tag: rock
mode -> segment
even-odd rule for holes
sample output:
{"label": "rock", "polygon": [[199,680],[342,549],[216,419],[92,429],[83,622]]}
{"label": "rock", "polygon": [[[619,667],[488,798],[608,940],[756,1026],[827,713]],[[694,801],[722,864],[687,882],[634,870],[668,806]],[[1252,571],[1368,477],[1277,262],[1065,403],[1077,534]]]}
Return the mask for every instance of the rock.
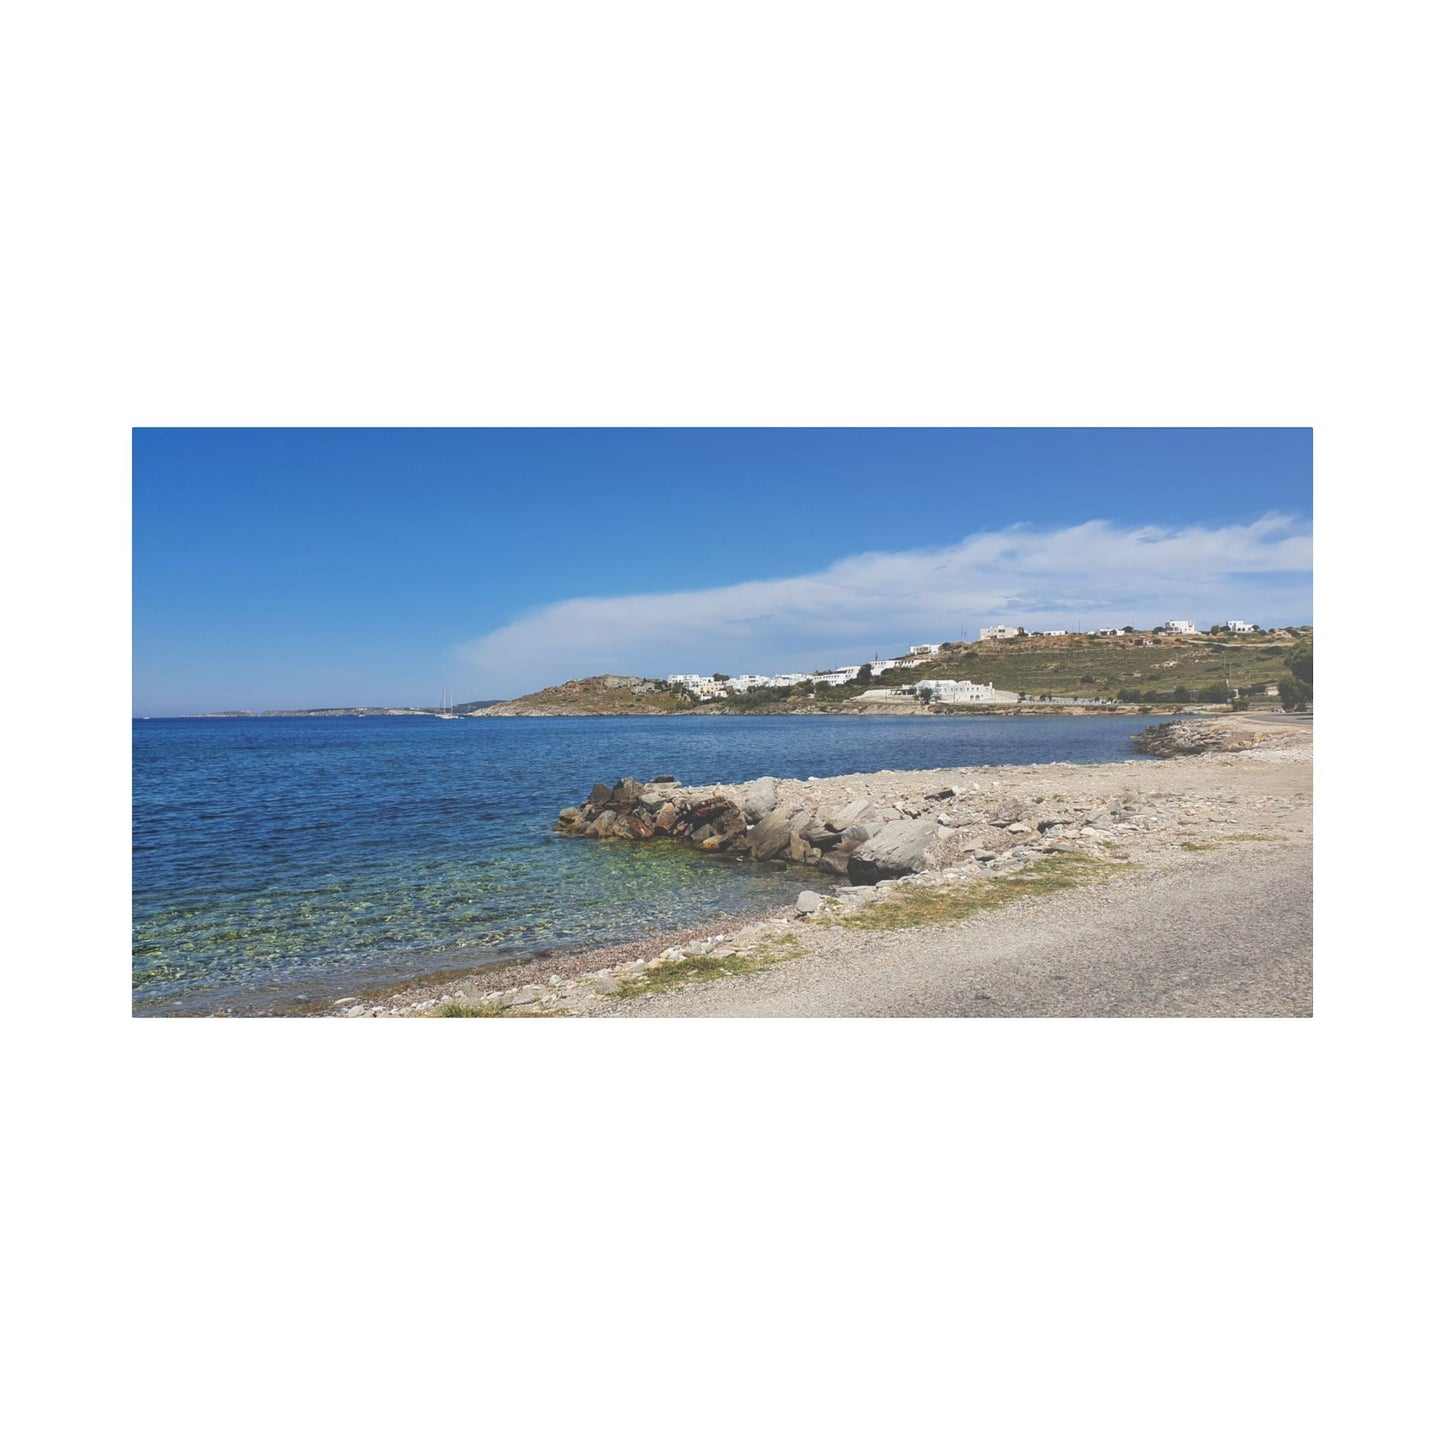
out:
{"label": "rock", "polygon": [[846,878],[848,874],[848,863],[849,853],[841,849],[835,849],[821,854],[817,864],[822,870]]}
{"label": "rock", "polygon": [[924,867],[927,848],[935,841],[936,825],[929,819],[899,820],[888,823],[874,836],[856,847],[849,856],[849,879],[856,884],[865,884],[918,872]]}
{"label": "rock", "polygon": [[504,1006],[513,1007],[522,1006],[539,1001],[547,991],[540,985],[530,984],[520,987],[513,992],[510,1002]]}
{"label": "rock", "polygon": [[574,807],[569,807],[561,810],[558,815],[559,823],[567,827],[574,827],[582,819],[582,810]]}
{"label": "rock", "polygon": [[854,822],[840,836],[837,846],[838,852],[849,853],[878,833],[887,825],[881,822]]}
{"label": "rock", "polygon": [[594,980],[590,985],[592,992],[600,994],[614,994],[620,990],[621,984],[617,978],[612,977]]}
{"label": "rock", "polygon": [[758,823],[778,806],[778,781],[771,777],[762,777],[749,783],[744,794],[742,811],[746,822],[750,824]]}
{"label": "rock", "polygon": [[1022,834],[1029,834],[1035,831],[1031,824],[1020,821],[1009,824],[1006,830],[1008,833],[1017,835]]}
{"label": "rock", "polygon": [[600,813],[585,829],[585,836],[596,838],[603,838],[611,835],[612,827],[619,815],[615,812],[609,809]]}
{"label": "rock", "polygon": [[656,831],[665,833],[671,832],[679,816],[679,812],[675,804],[669,799],[658,811],[655,817],[654,826]]}
{"label": "rock", "polygon": [[596,808],[602,808],[611,800],[613,790],[605,784],[599,783],[592,788],[587,800],[587,805]]}
{"label": "rock", "polygon": [[623,778],[612,791],[611,796],[612,806],[621,809],[629,808],[640,800],[643,785],[635,778]]}
{"label": "rock", "polygon": [[795,809],[781,805],[770,812],[757,823],[748,835],[748,848],[754,858],[759,861],[771,860],[788,851],[793,831],[792,823],[798,815]]}
{"label": "rock", "polygon": [[845,833],[853,824],[870,823],[879,823],[883,821],[882,810],[870,800],[864,799],[851,802],[843,806],[824,813],[820,819],[826,826],[839,833]]}
{"label": "rock", "polygon": [[996,852],[985,849],[975,849],[971,851],[975,860],[981,863],[989,862],[995,860],[998,856]]}
{"label": "rock", "polygon": [[618,815],[612,829],[613,836],[640,841],[650,839],[654,833],[653,827],[642,815],[635,813]]}
{"label": "rock", "polygon": [[649,780],[650,784],[675,783],[677,780],[674,775],[663,774],[654,777]]}
{"label": "rock", "polygon": [[795,831],[790,833],[788,855],[795,863],[807,863],[809,852],[813,851],[801,832]]}
{"label": "rock", "polygon": [[365,1007],[361,1005],[356,1005],[346,1010],[344,1016],[350,1018],[354,1018],[362,1016],[366,1011]]}
{"label": "rock", "polygon": [[641,794],[639,800],[640,805],[654,811],[662,807],[666,800],[665,795],[655,792],[648,791]]}
{"label": "rock", "polygon": [[802,915],[810,915],[815,913],[823,906],[824,898],[816,892],[809,890],[805,890],[799,894],[796,905],[797,912]]}

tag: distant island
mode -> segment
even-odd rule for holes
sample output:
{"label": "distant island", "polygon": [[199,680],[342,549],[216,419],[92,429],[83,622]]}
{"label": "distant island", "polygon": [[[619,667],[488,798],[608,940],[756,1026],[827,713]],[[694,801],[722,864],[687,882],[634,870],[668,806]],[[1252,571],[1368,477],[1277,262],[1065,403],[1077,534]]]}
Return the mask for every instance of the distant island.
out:
{"label": "distant island", "polygon": [[[255,711],[241,709],[217,712],[183,714],[189,718],[269,718],[336,717],[413,716],[435,716],[442,712],[441,708],[377,707],[323,708]],[[457,714],[471,715],[495,705],[497,700],[483,700],[467,703],[454,704]]]}

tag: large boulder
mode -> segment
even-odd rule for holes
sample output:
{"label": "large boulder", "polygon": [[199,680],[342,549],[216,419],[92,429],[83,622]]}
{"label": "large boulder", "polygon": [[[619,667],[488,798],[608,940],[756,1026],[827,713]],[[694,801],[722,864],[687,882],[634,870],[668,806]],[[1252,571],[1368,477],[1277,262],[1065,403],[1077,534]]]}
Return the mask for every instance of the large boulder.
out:
{"label": "large boulder", "polygon": [[619,815],[615,812],[609,809],[600,813],[585,829],[585,836],[597,838],[611,836],[612,827]]}
{"label": "large boulder", "polygon": [[856,823],[880,822],[884,820],[883,810],[868,798],[854,801],[823,814],[821,821],[836,832],[843,833]]}
{"label": "large boulder", "polygon": [[743,809],[744,816],[749,824],[756,824],[777,807],[779,797],[777,780],[771,777],[763,777],[749,783],[744,794]]}
{"label": "large boulder", "polygon": [[619,814],[612,828],[613,837],[626,838],[640,841],[650,839],[654,834],[653,826],[641,813]]}
{"label": "large boulder", "polygon": [[613,789],[602,783],[596,783],[592,789],[587,800],[587,805],[594,808],[602,808],[608,804],[612,796]]}
{"label": "large boulder", "polygon": [[644,790],[643,786],[637,779],[629,777],[621,780],[611,792],[611,805],[615,808],[621,810],[629,808],[639,801]]}
{"label": "large boulder", "polygon": [[931,819],[900,819],[886,824],[874,836],[859,844],[849,855],[848,874],[853,884],[871,884],[883,879],[900,877],[921,871],[925,866],[927,849],[936,841],[936,826]]}
{"label": "large boulder", "polygon": [[756,824],[748,835],[748,847],[753,857],[760,862],[775,858],[789,850],[793,832],[792,821],[800,816],[800,811],[783,805],[772,810]]}

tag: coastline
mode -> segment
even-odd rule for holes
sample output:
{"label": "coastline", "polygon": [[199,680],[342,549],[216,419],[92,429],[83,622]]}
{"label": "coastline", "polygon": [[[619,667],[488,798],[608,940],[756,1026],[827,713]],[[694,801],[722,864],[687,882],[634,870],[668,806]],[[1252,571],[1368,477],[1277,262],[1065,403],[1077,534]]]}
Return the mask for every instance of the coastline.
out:
{"label": "coastline", "polygon": [[[1096,764],[1059,763],[903,772],[885,770],[820,779],[773,780],[784,804],[808,799],[817,810],[848,803],[882,805],[935,837],[916,870],[863,885],[816,872],[797,905],[699,920],[695,926],[622,944],[430,977],[409,986],[356,994],[317,1009],[321,1017],[415,1017],[446,1011],[483,1016],[603,1016],[630,1013],[691,1011],[680,999],[708,1000],[704,1012],[717,1012],[718,997],[742,999],[742,984],[799,953],[822,958],[840,928],[868,927],[870,947],[909,936],[916,924],[882,925],[887,911],[859,919],[861,911],[943,893],[961,900],[991,890],[1092,895],[1127,879],[1137,893],[1143,875],[1169,889],[1211,853],[1214,875],[1231,859],[1243,859],[1241,878],[1249,876],[1247,857],[1268,856],[1307,892],[1312,830],[1312,726],[1239,713],[1206,720],[1215,742],[1182,755]],[[1284,1014],[1309,1013],[1298,959]],[[680,794],[722,794],[741,806],[751,784],[727,788],[676,790]],[[1004,917],[994,913],[969,925],[986,930]],[[608,839],[593,846],[640,846]]]}

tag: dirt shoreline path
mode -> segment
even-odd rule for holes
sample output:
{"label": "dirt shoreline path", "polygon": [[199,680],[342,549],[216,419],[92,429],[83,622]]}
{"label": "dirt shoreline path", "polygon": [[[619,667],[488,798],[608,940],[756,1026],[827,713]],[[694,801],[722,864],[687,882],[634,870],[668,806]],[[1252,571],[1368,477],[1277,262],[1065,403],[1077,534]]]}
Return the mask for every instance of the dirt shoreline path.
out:
{"label": "dirt shoreline path", "polygon": [[650,1017],[1308,1017],[1312,1015],[1311,850],[1308,842],[1239,843],[1064,893],[1024,900],[958,923],[875,932],[810,928],[803,955],[757,973],[640,997],[605,1009],[608,1014]]}

